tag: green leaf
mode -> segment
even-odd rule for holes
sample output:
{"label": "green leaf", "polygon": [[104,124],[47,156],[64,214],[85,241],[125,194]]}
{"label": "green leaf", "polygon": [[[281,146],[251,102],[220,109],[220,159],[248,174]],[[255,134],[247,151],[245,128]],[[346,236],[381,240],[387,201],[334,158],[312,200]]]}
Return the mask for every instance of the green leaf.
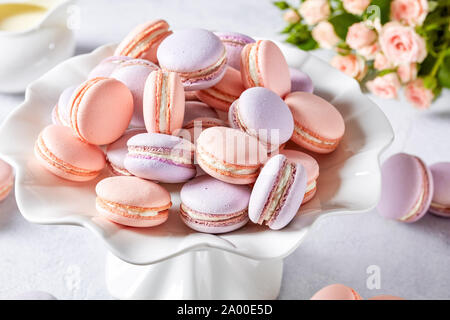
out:
{"label": "green leaf", "polygon": [[420,66],[419,73],[421,76],[427,75],[431,72],[434,65],[436,61],[436,58],[430,55],[428,55],[425,60],[424,60]]}
{"label": "green leaf", "polygon": [[439,82],[440,85],[446,88],[450,88],[450,56],[448,56],[443,62],[440,67],[437,75]]}
{"label": "green leaf", "polygon": [[348,13],[343,13],[334,16],[329,19],[329,21],[333,26],[336,33],[341,39],[345,40],[348,30],[349,27],[355,23],[362,21],[359,17]]}
{"label": "green leaf", "polygon": [[303,42],[298,44],[297,47],[301,49],[306,51],[313,50],[318,48],[318,44],[312,37]]}
{"label": "green leaf", "polygon": [[290,7],[288,3],[285,1],[277,1],[272,3],[279,8],[281,10],[285,10],[289,8]]}
{"label": "green leaf", "polygon": [[380,77],[381,77],[388,74],[396,72],[396,69],[385,69],[377,73],[377,76]]}
{"label": "green leaf", "polygon": [[435,10],[438,6],[438,1],[428,1],[428,5],[429,9],[428,7],[429,12],[431,12]]}
{"label": "green leaf", "polygon": [[293,24],[289,24],[280,32],[283,34],[287,34],[291,32],[296,25],[295,23]]}
{"label": "green leaf", "polygon": [[363,15],[365,19],[367,19],[374,20],[375,18],[379,17],[382,24],[384,24],[390,20],[390,10],[391,0],[372,0],[370,4]]}
{"label": "green leaf", "polygon": [[428,76],[424,78],[423,81],[425,88],[432,90],[437,87],[437,81],[434,77],[430,76]]}

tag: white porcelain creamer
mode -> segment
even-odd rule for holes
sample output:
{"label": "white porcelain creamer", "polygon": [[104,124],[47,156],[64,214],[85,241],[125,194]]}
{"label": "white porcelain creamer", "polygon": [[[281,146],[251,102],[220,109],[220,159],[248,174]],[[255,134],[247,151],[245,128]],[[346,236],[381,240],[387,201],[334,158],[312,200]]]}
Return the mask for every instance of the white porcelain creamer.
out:
{"label": "white porcelain creamer", "polygon": [[23,92],[29,83],[36,79],[60,62],[73,55],[75,47],[75,40],[73,31],[69,23],[73,12],[74,0],[23,0],[21,1],[0,1],[0,92],[9,93]]}

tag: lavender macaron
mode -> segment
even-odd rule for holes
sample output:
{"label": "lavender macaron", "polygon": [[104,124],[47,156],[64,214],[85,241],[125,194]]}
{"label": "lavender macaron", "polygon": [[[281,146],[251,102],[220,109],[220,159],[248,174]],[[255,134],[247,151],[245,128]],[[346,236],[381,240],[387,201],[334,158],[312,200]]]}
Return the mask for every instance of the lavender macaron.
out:
{"label": "lavender macaron", "polygon": [[129,129],[117,140],[109,145],[106,150],[107,165],[111,172],[115,175],[120,175],[129,176],[132,174],[127,170],[126,170],[124,165],[124,161],[128,152],[128,148],[127,143],[129,139],[138,134],[146,133],[146,129],[133,128],[135,129]]}
{"label": "lavender macaron", "polygon": [[243,34],[235,32],[215,32],[224,45],[227,53],[228,65],[238,70],[240,70],[241,51],[246,44],[256,42],[253,38]]}
{"label": "lavender macaron", "polygon": [[97,66],[92,69],[88,76],[88,79],[90,79],[98,77],[110,77],[110,76],[116,68],[118,66],[123,62],[129,60],[133,59],[132,58],[127,56],[109,56],[100,62]]}
{"label": "lavender macaron", "polygon": [[72,95],[78,86],[71,86],[62,91],[57,103],[54,108],[52,112],[52,120],[53,124],[68,126],[70,126],[70,107],[69,103]]}
{"label": "lavender macaron", "polygon": [[189,101],[185,103],[185,111],[183,123],[183,127],[190,128],[194,126],[194,121],[198,120],[207,119],[218,119],[219,116],[216,110],[206,104],[202,102],[194,101]]}
{"label": "lavender macaron", "polygon": [[194,152],[194,145],[189,141],[175,136],[156,133],[142,133],[134,136],[127,141],[128,153],[124,162],[125,167],[129,172],[138,177],[151,180],[168,183],[177,183],[184,182],[192,178],[196,175],[196,168],[193,162]]}
{"label": "lavender macaron", "polygon": [[431,204],[429,211],[434,214],[444,217],[450,218],[450,162],[439,162],[441,163],[436,163],[430,166],[430,170],[433,177],[434,188],[434,192]]}
{"label": "lavender macaron", "polygon": [[250,191],[249,186],[229,184],[207,175],[203,175],[188,182],[182,187],[180,194],[181,201],[180,214],[182,221],[189,227],[196,231],[215,234],[228,232],[236,230],[245,225],[248,221],[248,207],[250,196]]}
{"label": "lavender macaron", "polygon": [[126,85],[131,92],[133,97],[133,104],[134,106],[132,119],[129,126],[141,128],[145,126],[143,114],[143,98],[145,83],[150,73],[155,70],[159,69],[159,67],[148,60],[138,59],[131,59],[133,60],[128,60],[121,63],[117,67],[112,73],[110,77],[120,81]]}
{"label": "lavender macaron", "polygon": [[229,122],[232,127],[243,131],[253,136],[257,137],[260,142],[264,144],[269,152],[275,150],[281,145],[285,143],[291,138],[294,128],[294,122],[292,114],[289,108],[283,100],[275,93],[268,89],[261,87],[254,87],[248,89],[242,93],[239,99],[234,102],[230,108],[228,116]]}
{"label": "lavender macaron", "polygon": [[381,170],[381,195],[379,203],[377,207],[379,214],[385,218],[397,220],[404,222],[415,222],[424,216],[430,206],[433,194],[433,179],[431,173],[425,163],[419,158],[415,156],[403,153],[398,153],[387,159],[383,164]]}
{"label": "lavender macaron", "polygon": [[204,89],[211,87],[218,83],[224,76],[227,65],[227,57],[225,48],[220,39],[212,32],[202,29],[187,29],[175,32],[163,40],[158,49],[157,54],[160,67],[164,70],[168,71],[177,72],[181,79],[185,90],[190,91]]}
{"label": "lavender macaron", "polygon": [[301,205],[306,190],[307,178],[307,174],[305,168],[300,164],[289,161],[284,155],[278,154],[267,161],[256,181],[252,191],[249,203],[249,217],[251,221],[255,223],[268,225],[272,230],[278,230],[283,228],[290,223],[297,213]]}
{"label": "lavender macaron", "polygon": [[293,68],[289,68],[291,80],[291,92],[300,91],[304,92],[313,93],[314,89],[313,83],[310,77],[305,73],[297,69]]}

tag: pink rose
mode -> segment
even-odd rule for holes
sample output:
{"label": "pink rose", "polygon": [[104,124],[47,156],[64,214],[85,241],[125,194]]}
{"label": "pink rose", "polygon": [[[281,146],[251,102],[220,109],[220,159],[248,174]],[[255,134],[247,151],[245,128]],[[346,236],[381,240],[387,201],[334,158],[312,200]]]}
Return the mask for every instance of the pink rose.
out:
{"label": "pink rose", "polygon": [[424,60],[427,54],[425,40],[416,33],[413,27],[404,26],[397,22],[389,22],[383,26],[380,36],[380,44],[381,48],[388,60],[389,60],[396,66],[404,63],[421,62]]}
{"label": "pink rose", "polygon": [[393,72],[394,73],[389,73],[383,76],[379,76],[372,80],[367,82],[366,85],[367,89],[372,93],[382,98],[388,99],[397,98],[398,91],[401,86],[397,74]]}
{"label": "pink rose", "polygon": [[300,6],[299,11],[301,15],[308,25],[314,25],[321,21],[325,20],[329,17],[330,13],[330,7],[327,0],[305,0]]}
{"label": "pink rose", "polygon": [[380,47],[378,42],[374,42],[373,44],[366,46],[363,47],[357,50],[357,53],[363,57],[367,60],[374,60],[376,56],[376,54],[380,51]]}
{"label": "pink rose", "polygon": [[360,15],[366,10],[370,3],[370,0],[343,0],[343,5],[345,10],[350,13],[357,15]]}
{"label": "pink rose", "polygon": [[406,99],[416,107],[421,109],[425,109],[429,107],[434,97],[433,92],[429,89],[425,88],[423,81],[424,80],[420,78],[408,83],[405,88],[405,93]]}
{"label": "pink rose", "polygon": [[397,74],[402,84],[403,83],[407,83],[416,79],[418,71],[416,63],[412,63],[408,64],[401,64],[397,69]]}
{"label": "pink rose", "polygon": [[291,23],[297,23],[300,19],[300,17],[297,11],[290,9],[284,13],[283,18],[286,22]]}
{"label": "pink rose", "polygon": [[363,22],[359,22],[352,25],[348,30],[346,38],[346,42],[351,48],[356,50],[369,45],[376,41],[377,35],[375,31],[371,29]]}
{"label": "pink rose", "polygon": [[382,52],[378,52],[377,54],[376,52],[374,63],[374,68],[379,71],[391,68],[393,68],[393,66],[392,64]]}
{"label": "pink rose", "polygon": [[330,49],[337,45],[340,41],[340,39],[336,34],[333,26],[330,22],[326,21],[322,21],[316,25],[313,29],[311,33],[312,33],[312,37],[319,43],[320,47],[328,49]]}
{"label": "pink rose", "polygon": [[422,25],[428,13],[428,0],[395,0],[391,2],[391,20],[395,20],[411,26],[415,26]]}
{"label": "pink rose", "polygon": [[337,55],[332,58],[330,62],[331,65],[336,68],[343,72],[349,76],[354,78],[358,80],[362,80],[367,72],[367,67],[364,60],[360,57],[353,54],[347,55]]}

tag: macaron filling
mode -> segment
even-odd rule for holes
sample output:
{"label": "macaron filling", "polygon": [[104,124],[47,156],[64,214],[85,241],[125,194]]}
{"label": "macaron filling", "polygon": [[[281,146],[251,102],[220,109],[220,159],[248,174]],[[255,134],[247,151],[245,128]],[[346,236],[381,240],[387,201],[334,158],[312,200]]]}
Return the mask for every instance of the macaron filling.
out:
{"label": "macaron filling", "polygon": [[137,216],[145,218],[154,218],[160,215],[168,214],[168,209],[172,206],[171,202],[167,205],[162,207],[156,208],[149,208],[133,206],[118,203],[106,200],[100,197],[96,197],[96,203],[98,207],[113,213],[118,214],[124,216],[133,216],[133,217]]}
{"label": "macaron filling", "polygon": [[201,94],[202,94],[211,98],[214,99],[218,100],[222,102],[230,103],[230,104],[235,101],[238,97],[239,96],[233,96],[220,90],[215,87],[211,87],[203,90],[201,90]]}
{"label": "macaron filling", "polygon": [[121,168],[115,165],[110,161],[108,159],[108,163],[110,167],[112,172],[117,175],[130,176],[131,176],[131,173],[127,170],[125,168]]}
{"label": "macaron filling", "polygon": [[71,123],[71,127],[75,130],[78,136],[84,141],[86,141],[85,140],[79,129],[78,125],[77,118],[79,107],[80,104],[83,98],[83,97],[89,89],[99,82],[108,78],[98,77],[90,80],[86,82],[84,86],[81,88],[79,90],[76,94],[75,98],[73,101],[70,111],[71,119],[70,118]]}
{"label": "macaron filling", "polygon": [[247,176],[256,175],[259,171],[259,166],[251,166],[247,167],[241,166],[236,166],[229,164],[227,164],[215,158],[210,154],[206,152],[200,147],[198,147],[197,157],[198,155],[198,161],[202,163],[213,171],[217,171],[224,175],[240,177],[241,176]]}
{"label": "macaron filling", "polygon": [[295,164],[285,160],[280,170],[274,186],[267,200],[262,213],[258,221],[258,224],[264,224],[269,225],[276,219],[284,204],[290,189],[293,184],[297,169]]}
{"label": "macaron filling", "polygon": [[431,206],[431,209],[440,213],[447,214],[449,214],[450,216],[450,207],[448,206],[442,205],[435,202],[432,202],[430,208]]}
{"label": "macaron filling", "polygon": [[317,185],[317,181],[315,180],[307,184],[306,191],[305,190],[305,195],[309,195],[307,194],[315,190]]}
{"label": "macaron filling", "polygon": [[429,189],[427,172],[425,166],[422,162],[422,161],[417,158],[415,159],[420,162],[419,163],[421,168],[421,173],[423,177],[423,184],[424,186],[419,196],[419,198],[411,210],[405,215],[398,220],[402,221],[407,221],[413,219],[413,218],[424,210],[425,203],[428,197],[429,193]]}
{"label": "macaron filling", "polygon": [[260,41],[256,43],[251,45],[249,52],[248,59],[248,70],[251,81],[253,86],[262,86],[259,75],[258,60],[257,56],[258,56],[259,47]]}
{"label": "macaron filling", "polygon": [[156,160],[173,164],[179,166],[191,168],[195,167],[193,163],[193,151],[189,150],[181,149],[175,149],[158,147],[136,146],[128,146],[128,157]]}
{"label": "macaron filling", "polygon": [[42,135],[40,135],[35,145],[35,152],[43,159],[48,163],[62,171],[66,173],[71,174],[77,176],[97,176],[100,172],[100,170],[89,170],[76,167],[58,158],[48,149],[43,140]]}
{"label": "macaron filling", "polygon": [[328,149],[333,149],[338,145],[339,141],[339,139],[326,139],[319,137],[315,134],[300,125],[296,122],[294,122],[294,130],[297,135],[300,135],[303,140],[306,140],[307,143],[323,148]]}
{"label": "macaron filling", "polygon": [[181,79],[182,83],[194,83],[198,81],[208,80],[212,78],[226,66],[227,60],[226,50],[224,50],[221,56],[216,63],[210,66],[196,71],[190,72],[177,72]]}
{"label": "macaron filling", "polygon": [[237,223],[246,219],[248,215],[248,211],[247,208],[238,212],[229,214],[209,214],[196,211],[188,207],[182,203],[180,206],[180,212],[183,217],[184,218],[193,222],[206,225],[215,225],[219,224],[222,226],[233,225]]}

